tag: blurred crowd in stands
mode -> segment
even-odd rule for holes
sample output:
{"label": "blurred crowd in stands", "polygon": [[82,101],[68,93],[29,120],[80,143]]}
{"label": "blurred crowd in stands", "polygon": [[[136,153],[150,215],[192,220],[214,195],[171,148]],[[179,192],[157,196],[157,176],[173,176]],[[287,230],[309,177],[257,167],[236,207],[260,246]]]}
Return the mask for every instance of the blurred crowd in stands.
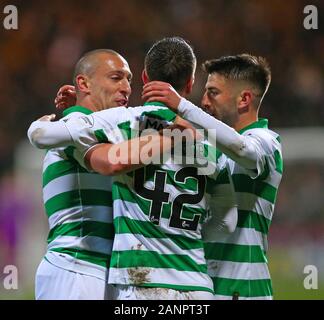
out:
{"label": "blurred crowd in stands", "polygon": [[[190,41],[196,52],[198,59],[198,69],[195,90],[192,96],[194,102],[199,103],[206,76],[201,72],[199,65],[206,59],[218,57],[222,55],[246,52],[267,57],[272,67],[273,81],[268,95],[264,102],[261,115],[271,118],[271,125],[275,127],[321,125],[324,120],[324,58],[324,43],[323,30],[304,30],[303,25],[304,14],[303,9],[309,2],[302,0],[284,1],[234,0],[170,0],[154,1],[150,0],[68,1],[59,0],[48,2],[32,1],[10,1],[18,7],[19,19],[19,27],[18,31],[0,30],[0,103],[2,107],[0,134],[0,165],[1,169],[10,167],[15,144],[26,135],[26,129],[32,120],[54,110],[53,100],[59,86],[72,81],[71,77],[74,64],[84,52],[97,48],[111,48],[117,50],[126,57],[135,76],[133,83],[132,105],[140,104],[141,81],[140,77],[145,53],[154,41],[165,36],[178,35]],[[324,20],[324,7],[320,0],[311,1],[318,7],[319,21]]]}

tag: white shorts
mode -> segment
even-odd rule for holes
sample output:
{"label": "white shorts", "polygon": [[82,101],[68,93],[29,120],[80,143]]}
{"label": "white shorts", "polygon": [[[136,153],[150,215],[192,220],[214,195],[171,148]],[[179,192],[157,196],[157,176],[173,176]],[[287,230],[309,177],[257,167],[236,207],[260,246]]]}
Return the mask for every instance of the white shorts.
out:
{"label": "white shorts", "polygon": [[35,286],[35,294],[36,300],[110,300],[112,292],[111,287],[106,281],[95,277],[63,269],[52,264],[45,259],[43,259],[38,268],[36,273]]}
{"label": "white shorts", "polygon": [[153,288],[128,285],[115,285],[112,291],[112,299],[115,300],[213,300],[215,299],[213,294],[206,291],[186,291],[176,290],[165,288]]}

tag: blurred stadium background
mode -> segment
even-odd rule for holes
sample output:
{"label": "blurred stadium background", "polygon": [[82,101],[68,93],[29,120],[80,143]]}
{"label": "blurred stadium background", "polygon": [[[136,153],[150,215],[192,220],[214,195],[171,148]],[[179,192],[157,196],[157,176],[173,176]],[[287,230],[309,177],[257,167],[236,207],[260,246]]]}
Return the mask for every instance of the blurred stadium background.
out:
{"label": "blurred stadium background", "polygon": [[[262,108],[260,116],[269,118],[271,127],[281,133],[283,140],[285,168],[269,238],[269,261],[276,299],[324,299],[324,104],[324,28],[324,4],[322,0],[291,0],[287,1],[245,0],[164,0],[50,1],[9,1],[0,1],[0,104],[2,109],[0,132],[0,299],[33,299],[34,273],[46,248],[47,224],[41,201],[41,163],[44,152],[32,148],[26,141],[26,130],[33,120],[54,110],[53,100],[57,90],[63,84],[70,83],[74,64],[84,52],[97,48],[112,48],[126,57],[134,74],[133,89],[130,105],[140,105],[141,75],[144,55],[154,41],[166,36],[177,35],[189,40],[197,54],[198,62],[223,55],[246,52],[267,57],[272,67],[273,81]],[[3,8],[8,4],[16,5],[19,13],[19,30],[4,30],[1,21],[4,17]],[[304,7],[309,4],[317,5],[319,16],[319,29],[306,31],[303,27]],[[18,267],[18,290],[4,290],[4,266],[12,264]],[[306,265],[317,266],[319,279],[318,290],[306,290],[302,284],[306,276],[303,272]],[[198,67],[195,88],[191,98],[198,105],[206,77]]]}

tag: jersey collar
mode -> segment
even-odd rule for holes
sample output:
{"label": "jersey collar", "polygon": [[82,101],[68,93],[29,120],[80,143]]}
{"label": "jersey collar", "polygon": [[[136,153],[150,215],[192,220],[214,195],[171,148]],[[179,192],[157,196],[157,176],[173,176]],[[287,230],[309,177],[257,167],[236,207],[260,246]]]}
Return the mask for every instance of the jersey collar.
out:
{"label": "jersey collar", "polygon": [[167,107],[164,103],[160,102],[146,102],[145,101],[144,106],[160,106]]}
{"label": "jersey collar", "polygon": [[68,108],[63,111],[63,116],[67,116],[69,114],[75,112],[79,112],[87,115],[92,113],[94,112],[82,106],[75,105],[77,106],[73,106]]}
{"label": "jersey collar", "polygon": [[251,129],[258,128],[268,128],[268,119],[262,118],[261,117],[258,121],[254,122],[240,130],[239,131],[240,135],[241,134],[246,131]]}

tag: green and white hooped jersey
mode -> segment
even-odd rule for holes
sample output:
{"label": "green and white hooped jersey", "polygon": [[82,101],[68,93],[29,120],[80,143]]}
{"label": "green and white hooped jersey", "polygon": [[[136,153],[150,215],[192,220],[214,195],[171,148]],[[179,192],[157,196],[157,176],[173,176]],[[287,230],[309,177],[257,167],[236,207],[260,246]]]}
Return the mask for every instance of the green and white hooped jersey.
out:
{"label": "green and white hooped jersey", "polygon": [[251,173],[247,171],[229,158],[229,164],[237,198],[238,206],[238,222],[236,230],[232,234],[226,235],[219,234],[215,242],[205,243],[206,256],[208,263],[208,273],[213,278],[216,299],[272,299],[273,294],[271,280],[268,268],[266,255],[268,248],[267,237],[273,214],[278,188],[282,177],[283,167],[280,138],[276,133],[268,129],[267,119],[261,119],[240,131],[241,134],[257,138],[263,150],[259,150],[266,159],[264,168],[256,178],[251,178]]}
{"label": "green and white hooped jersey", "polygon": [[[49,149],[44,159],[43,168],[43,197],[45,208],[49,223],[48,247],[45,258],[53,264],[65,269],[97,277],[103,279],[107,279],[107,268],[110,259],[114,234],[112,216],[112,179],[95,173],[91,173],[78,164],[77,157],[78,153],[75,147]],[[88,109],[76,106],[64,111],[63,121],[91,113]]]}
{"label": "green and white hooped jersey", "polygon": [[[219,162],[224,158],[220,157],[212,175],[208,176],[197,174],[197,167],[186,165],[179,165],[172,163],[170,159],[162,165],[150,165],[127,174],[122,174],[114,177],[113,190],[113,199],[115,236],[109,274],[109,282],[114,284],[133,285],[149,287],[162,287],[183,290],[213,291],[212,279],[208,276],[201,231],[202,223],[206,221],[210,214],[208,203],[209,192],[213,192],[213,188],[219,172],[219,168],[226,165]],[[134,128],[140,123],[140,128],[152,128],[159,129],[164,127],[175,119],[175,114],[162,105],[156,103],[142,107],[110,109],[95,113],[82,120],[89,130],[82,130],[80,124],[66,123],[76,145],[82,152],[90,146],[99,142],[106,142],[117,143],[134,136]],[[228,179],[222,179],[224,184],[229,183]]]}

